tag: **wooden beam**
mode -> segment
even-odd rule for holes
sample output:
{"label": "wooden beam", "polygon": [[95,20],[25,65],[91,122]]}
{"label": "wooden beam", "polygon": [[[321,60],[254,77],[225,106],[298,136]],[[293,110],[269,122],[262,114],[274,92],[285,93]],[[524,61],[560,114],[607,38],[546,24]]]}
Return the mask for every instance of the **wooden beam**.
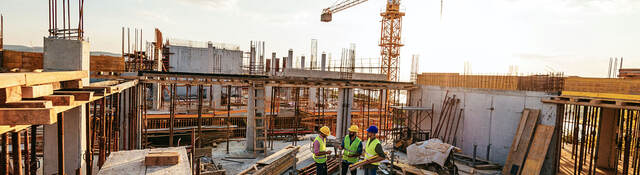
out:
{"label": "wooden beam", "polygon": [[0,88],[4,88],[8,87],[24,85],[26,81],[25,82],[25,77],[23,73],[1,73],[0,76]]}
{"label": "wooden beam", "polygon": [[110,86],[115,85],[119,83],[119,81],[115,80],[109,80],[107,81],[103,81],[90,83],[90,86]]}
{"label": "wooden beam", "polygon": [[60,83],[62,89],[78,89],[83,87],[83,84],[81,79],[76,80],[62,81]]}
{"label": "wooden beam", "polygon": [[56,119],[56,114],[53,108],[0,108],[0,125],[35,125],[50,124],[55,123]]}
{"label": "wooden beam", "polygon": [[129,80],[131,81],[124,82],[114,86],[111,86],[117,88],[117,91],[120,92],[123,90],[130,88],[138,84],[138,80]]}
{"label": "wooden beam", "polygon": [[145,165],[148,166],[160,166],[175,165],[179,163],[179,153],[174,151],[165,151],[163,152],[152,152],[148,153],[145,157]]}
{"label": "wooden beam", "polygon": [[36,99],[42,100],[52,101],[53,106],[69,106],[73,104],[75,100],[74,96],[72,95],[48,95],[50,96],[46,96],[38,98]]}
{"label": "wooden beam", "polygon": [[22,94],[22,98],[37,98],[39,97],[53,94],[53,85],[51,84],[43,84],[45,85],[26,86],[21,87]]}
{"label": "wooden beam", "polygon": [[90,101],[92,98],[94,92],[90,91],[64,91],[58,90],[54,92],[54,94],[59,95],[73,95],[75,100],[78,101]]}
{"label": "wooden beam", "polygon": [[13,102],[2,104],[0,104],[0,107],[3,108],[49,108],[53,107],[53,103],[50,101],[21,101],[17,102]]}
{"label": "wooden beam", "polygon": [[56,82],[68,81],[72,80],[76,80],[84,78],[88,78],[88,71],[61,71],[59,72],[43,72],[25,73],[24,72],[25,76],[26,85],[29,86],[41,84],[46,84]]}
{"label": "wooden beam", "polygon": [[11,102],[14,102],[21,101],[22,97],[21,87],[19,86],[11,86],[13,87],[8,87],[0,89],[0,104]]}
{"label": "wooden beam", "polygon": [[19,131],[29,127],[31,125],[17,125],[13,126],[9,125],[0,125],[0,134],[13,131]]}

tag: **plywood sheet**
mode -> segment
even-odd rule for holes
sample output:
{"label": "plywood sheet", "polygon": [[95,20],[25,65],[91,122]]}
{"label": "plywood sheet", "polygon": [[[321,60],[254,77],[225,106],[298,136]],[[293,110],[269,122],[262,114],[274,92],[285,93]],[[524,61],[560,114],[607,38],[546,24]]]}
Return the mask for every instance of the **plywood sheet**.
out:
{"label": "plywood sheet", "polygon": [[[518,175],[522,170],[522,166],[532,138],[535,128],[537,124],[539,113],[540,115],[540,110],[536,109],[529,109],[525,108],[523,112],[520,123],[524,123],[524,125],[519,125],[518,129],[513,142],[503,169],[503,174],[508,175]],[[524,126],[524,128],[520,128],[520,126]],[[525,114],[529,114],[526,117]],[[528,110],[530,112],[525,112]]]}
{"label": "plywood sheet", "polygon": [[525,161],[525,163],[522,169],[522,175],[538,175],[540,172],[552,138],[554,130],[554,126],[542,125],[538,125],[536,129],[535,134]]}

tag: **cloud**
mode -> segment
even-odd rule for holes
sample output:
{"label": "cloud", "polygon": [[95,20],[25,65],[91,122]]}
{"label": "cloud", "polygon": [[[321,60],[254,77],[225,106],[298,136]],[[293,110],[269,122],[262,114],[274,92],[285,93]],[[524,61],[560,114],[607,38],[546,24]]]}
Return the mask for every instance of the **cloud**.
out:
{"label": "cloud", "polygon": [[178,0],[179,2],[183,2],[198,6],[209,9],[222,9],[231,8],[235,6],[237,4],[238,0]]}

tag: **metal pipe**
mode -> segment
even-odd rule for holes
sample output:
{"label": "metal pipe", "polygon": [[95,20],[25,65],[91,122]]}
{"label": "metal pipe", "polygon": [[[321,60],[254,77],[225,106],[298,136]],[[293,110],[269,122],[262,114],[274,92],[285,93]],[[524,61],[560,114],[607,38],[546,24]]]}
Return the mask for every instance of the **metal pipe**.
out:
{"label": "metal pipe", "polygon": [[64,143],[64,116],[63,112],[57,114],[57,128],[58,134],[57,132],[58,158],[58,174],[65,174],[65,170]]}
{"label": "metal pipe", "polygon": [[476,164],[477,146],[479,145],[475,144],[473,146],[473,151],[472,162],[472,166],[475,166]]}
{"label": "metal pipe", "polygon": [[173,148],[174,133],[175,107],[176,86],[175,84],[171,84],[171,93],[170,98],[171,102],[170,103],[170,120],[169,133],[169,146]]}
{"label": "metal pipe", "polygon": [[23,145],[24,153],[24,168],[25,168],[24,172],[25,174],[29,174],[31,171],[31,167],[29,166],[30,160],[30,145],[29,130],[28,128],[23,131],[24,135],[24,147]]}
{"label": "metal pipe", "polygon": [[31,149],[30,156],[30,163],[29,161],[30,170],[29,174],[32,175],[36,175],[37,173],[38,165],[38,161],[36,153],[37,153],[36,143],[37,139],[37,125],[32,125],[30,129],[31,129],[31,134],[30,132],[31,138],[30,137],[31,141],[32,144],[30,145]]}
{"label": "metal pipe", "polygon": [[13,166],[12,164],[13,170],[13,175],[21,175],[23,174],[21,161],[22,163],[22,152],[20,146],[21,139],[20,136],[19,131],[14,131],[16,132],[11,132],[12,158]]}
{"label": "metal pipe", "polygon": [[9,160],[8,155],[8,134],[6,133],[4,133],[0,136],[2,136],[0,146],[1,149],[0,154],[0,165],[2,166],[0,169],[0,174],[7,175],[8,175],[10,171],[9,168],[8,164]]}
{"label": "metal pipe", "polygon": [[92,142],[93,142],[91,133],[92,134],[93,129],[92,127],[91,108],[90,102],[85,105],[86,129],[86,151],[85,156],[86,154],[85,162],[87,166],[86,170],[86,174],[90,175],[92,174],[93,162]]}
{"label": "metal pipe", "polygon": [[[203,137],[202,132],[202,126],[203,122],[202,119],[202,115],[203,97],[204,89],[203,85],[198,85],[198,107],[198,137]],[[201,148],[201,141],[198,141],[198,148]]]}

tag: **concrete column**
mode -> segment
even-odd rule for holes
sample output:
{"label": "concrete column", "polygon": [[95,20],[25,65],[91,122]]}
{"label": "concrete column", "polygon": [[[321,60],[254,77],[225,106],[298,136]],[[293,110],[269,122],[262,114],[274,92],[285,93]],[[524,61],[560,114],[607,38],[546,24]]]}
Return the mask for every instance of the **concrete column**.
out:
{"label": "concrete column", "polygon": [[293,50],[291,49],[289,49],[288,53],[288,57],[287,57],[285,62],[286,64],[287,65],[283,66],[285,70],[282,71],[285,71],[287,69],[293,68]]}
{"label": "concrete column", "polygon": [[321,56],[321,71],[326,71],[326,53],[323,52]]}
{"label": "concrete column", "polygon": [[213,101],[216,107],[220,107],[221,106],[222,90],[222,86],[220,85],[213,85]]}
{"label": "concrete column", "polygon": [[299,69],[304,69],[305,67],[305,56],[301,56],[301,60],[300,64],[301,68]]}
{"label": "concrete column", "polygon": [[312,87],[310,88],[309,89],[309,94],[308,98],[309,98],[308,102],[308,106],[313,108],[316,104],[318,99],[317,98],[318,88]]}
{"label": "concrete column", "polygon": [[253,151],[254,143],[256,136],[255,134],[256,130],[256,117],[263,117],[265,109],[264,97],[265,95],[264,88],[252,86],[249,89],[247,109],[247,122],[245,150],[249,151]]}
{"label": "concrete column", "polygon": [[163,98],[161,92],[161,87],[159,83],[156,83],[152,84],[152,90],[151,88],[152,98],[152,109],[155,110],[159,110],[161,107],[161,98]]}
{"label": "concrete column", "polygon": [[[339,89],[338,101],[337,116],[336,137],[338,138],[342,138],[346,134],[346,130],[351,124],[351,112],[353,104],[354,94],[353,89],[346,89],[340,88],[342,89]],[[346,127],[341,127],[344,126]]]}
{"label": "concrete column", "polygon": [[601,138],[598,143],[598,153],[599,151],[598,158],[596,164],[598,168],[614,168],[614,163],[616,159],[616,153],[615,149],[616,149],[615,137],[616,131],[619,115],[620,110],[611,108],[602,108],[602,123],[600,137]]}
{"label": "concrete column", "polygon": [[[89,71],[89,66],[90,46],[88,42],[84,41],[56,39],[44,38],[44,50],[43,67],[45,71],[60,71],[83,70]],[[65,174],[76,174],[77,169],[85,170],[86,166],[84,159],[83,160],[86,147],[85,105],[80,106],[69,110],[64,113],[65,169]],[[43,174],[53,174],[58,173],[57,150],[57,124],[44,125],[44,147]],[[85,78],[81,81],[83,85],[89,85],[89,78]],[[81,174],[85,174],[86,171],[80,171]]]}

